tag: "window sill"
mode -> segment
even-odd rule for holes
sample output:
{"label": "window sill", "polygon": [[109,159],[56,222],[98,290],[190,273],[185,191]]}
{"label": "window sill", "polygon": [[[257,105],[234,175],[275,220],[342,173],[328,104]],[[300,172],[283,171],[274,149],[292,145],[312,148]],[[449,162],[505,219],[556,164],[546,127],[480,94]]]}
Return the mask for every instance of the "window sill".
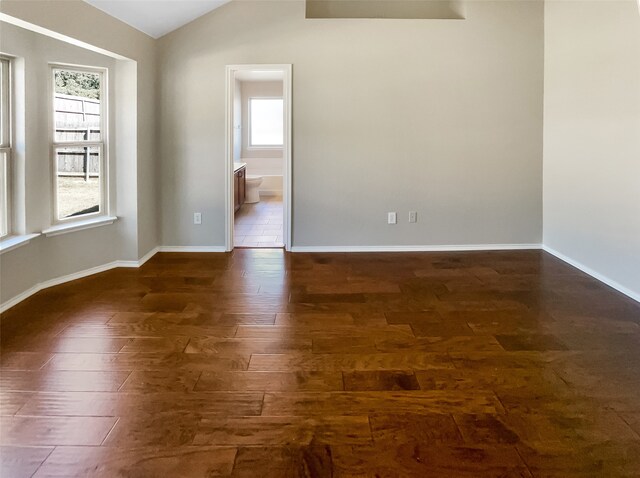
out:
{"label": "window sill", "polygon": [[10,251],[18,248],[29,243],[33,239],[41,235],[40,233],[36,233],[32,234],[23,235],[15,236],[10,236],[0,240],[0,255]]}
{"label": "window sill", "polygon": [[87,229],[113,224],[118,218],[114,216],[102,216],[102,217],[69,223],[61,224],[56,225],[42,231],[42,232],[46,237],[50,237]]}

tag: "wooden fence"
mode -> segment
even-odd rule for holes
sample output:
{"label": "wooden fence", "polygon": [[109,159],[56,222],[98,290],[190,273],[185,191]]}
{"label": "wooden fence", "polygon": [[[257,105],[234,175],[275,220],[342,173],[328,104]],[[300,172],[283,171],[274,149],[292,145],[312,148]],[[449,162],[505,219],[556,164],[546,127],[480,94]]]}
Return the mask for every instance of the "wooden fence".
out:
{"label": "wooden fence", "polygon": [[[68,141],[100,141],[100,101],[96,99],[60,94],[55,94],[55,142]],[[86,181],[91,177],[99,177],[100,171],[100,150],[96,147],[72,146],[74,147],[58,147],[56,151],[56,157],[58,176],[65,177],[84,177]]]}

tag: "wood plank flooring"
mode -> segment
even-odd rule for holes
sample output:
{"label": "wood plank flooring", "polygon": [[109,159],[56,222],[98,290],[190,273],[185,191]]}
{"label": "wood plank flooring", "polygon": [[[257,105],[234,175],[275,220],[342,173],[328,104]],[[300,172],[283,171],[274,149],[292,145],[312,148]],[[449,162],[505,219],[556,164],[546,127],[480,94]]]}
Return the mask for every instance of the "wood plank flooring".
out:
{"label": "wood plank flooring", "polygon": [[110,477],[503,477],[640,477],[640,305],[541,251],[397,254],[286,254],[282,251],[241,249],[229,254],[160,253],[138,270],[117,269],[42,291],[2,315],[0,395],[0,477]]}

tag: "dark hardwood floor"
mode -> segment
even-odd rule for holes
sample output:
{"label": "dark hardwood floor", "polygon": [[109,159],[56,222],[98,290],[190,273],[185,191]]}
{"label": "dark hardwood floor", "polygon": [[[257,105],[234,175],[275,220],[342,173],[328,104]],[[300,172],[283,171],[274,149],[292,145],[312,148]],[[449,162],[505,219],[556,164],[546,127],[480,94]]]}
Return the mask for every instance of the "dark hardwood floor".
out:
{"label": "dark hardwood floor", "polygon": [[640,477],[640,305],[541,251],[398,254],[286,254],[279,250],[237,250],[232,254],[158,254],[140,269],[118,269],[42,291],[2,315],[1,476],[207,477],[212,476],[255,477]]}

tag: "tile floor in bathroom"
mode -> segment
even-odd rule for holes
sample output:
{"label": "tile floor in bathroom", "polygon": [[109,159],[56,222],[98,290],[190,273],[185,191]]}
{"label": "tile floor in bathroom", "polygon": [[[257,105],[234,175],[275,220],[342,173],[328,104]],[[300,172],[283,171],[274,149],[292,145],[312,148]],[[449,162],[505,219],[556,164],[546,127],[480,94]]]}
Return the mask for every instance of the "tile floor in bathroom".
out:
{"label": "tile floor in bathroom", "polygon": [[269,196],[261,198],[260,202],[252,204],[245,203],[235,215],[234,228],[234,247],[283,247],[283,202],[281,196]]}

